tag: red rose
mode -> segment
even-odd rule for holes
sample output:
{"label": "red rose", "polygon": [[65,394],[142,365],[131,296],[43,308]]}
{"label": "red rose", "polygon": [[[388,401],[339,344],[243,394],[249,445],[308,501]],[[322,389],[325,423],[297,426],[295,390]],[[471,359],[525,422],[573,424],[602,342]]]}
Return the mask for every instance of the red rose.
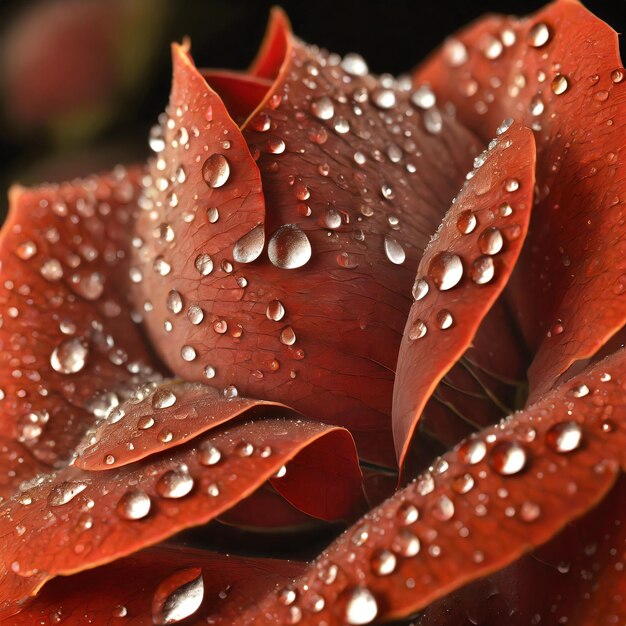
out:
{"label": "red rose", "polygon": [[[1,234],[3,324],[0,328],[2,387],[0,515],[0,614],[5,624],[70,623],[366,624],[413,617],[419,624],[504,623],[621,623],[625,618],[623,478],[626,383],[623,347],[625,264],[623,128],[626,95],[615,33],[573,0],[559,0],[529,19],[489,17],[450,40],[408,80],[372,76],[359,55],[336,56],[295,39],[282,12],[275,10],[260,54],[247,73],[200,71],[193,65],[188,44],[173,46],[174,77],[170,104],[149,137],[155,155],[148,164],[59,185],[11,190],[11,212]],[[185,529],[217,519],[245,530],[236,536],[245,543],[249,527],[304,532],[316,520],[353,522],[370,510],[311,564],[240,557],[170,545],[146,549]],[[228,550],[213,522],[204,541]]]}

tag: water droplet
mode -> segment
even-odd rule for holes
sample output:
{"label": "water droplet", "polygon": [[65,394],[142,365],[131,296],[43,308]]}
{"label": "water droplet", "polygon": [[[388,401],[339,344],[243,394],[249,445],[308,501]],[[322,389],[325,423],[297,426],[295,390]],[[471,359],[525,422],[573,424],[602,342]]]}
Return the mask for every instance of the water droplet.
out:
{"label": "water droplet", "polygon": [[162,409],[167,408],[172,406],[176,403],[177,399],[176,395],[172,391],[168,389],[157,389],[152,398],[152,407],[156,409]]}
{"label": "water droplet", "polygon": [[437,323],[440,329],[445,330],[450,328],[453,324],[454,320],[452,315],[447,309],[443,309],[438,312],[436,317]]}
{"label": "water droplet", "polygon": [[416,506],[412,504],[407,502],[402,504],[398,509],[396,515],[398,519],[400,524],[407,526],[413,524],[418,520],[419,516],[419,512]]}
{"label": "water droplet", "polygon": [[621,68],[620,68],[613,70],[611,73],[611,79],[613,83],[620,83],[623,81],[625,74],[624,70]]}
{"label": "water droplet", "polygon": [[89,352],[88,345],[83,338],[72,338],[61,342],[53,351],[50,358],[50,364],[55,371],[62,374],[70,374],[77,373],[84,368]]}
{"label": "water droplet", "polygon": [[500,230],[494,227],[489,227],[484,230],[479,237],[478,242],[481,252],[486,255],[494,255],[501,251],[503,246],[504,241]]}
{"label": "water droplet", "polygon": [[452,486],[455,492],[462,494],[468,493],[473,488],[474,484],[474,479],[471,474],[467,473],[455,477],[453,481]]}
{"label": "water droplet", "polygon": [[477,218],[471,210],[463,210],[458,216],[456,224],[457,228],[461,234],[468,234],[472,232],[475,228],[477,224]]}
{"label": "water droplet", "polygon": [[376,89],[372,94],[371,98],[374,105],[381,109],[389,109],[396,105],[396,97],[395,93],[391,90],[387,89]]}
{"label": "water droplet", "polygon": [[207,216],[208,222],[212,224],[216,223],[219,219],[219,209],[216,207],[211,207],[207,209]]}
{"label": "water droplet", "polygon": [[466,46],[460,41],[458,39],[450,38],[444,43],[443,54],[448,64],[452,67],[459,67],[468,61],[468,54]]}
{"label": "water droplet", "polygon": [[369,72],[368,67],[363,57],[355,53],[347,53],[343,59],[341,65],[342,69],[347,73],[353,76],[364,76]]}
{"label": "water droplet", "polygon": [[151,506],[151,500],[147,493],[138,489],[132,491],[126,492],[119,501],[117,507],[118,514],[123,518],[129,520],[137,520],[145,518],[149,513]]}
{"label": "water droplet", "polygon": [[280,321],[284,317],[285,313],[284,307],[281,302],[277,300],[272,300],[268,305],[266,311],[266,315],[268,319],[275,321]]}
{"label": "water droplet", "polygon": [[414,341],[421,338],[425,336],[427,332],[427,326],[423,321],[418,319],[414,322],[409,330],[408,337],[410,341]]}
{"label": "water droplet", "polygon": [[470,465],[474,465],[482,461],[486,454],[487,450],[485,443],[479,439],[470,439],[461,444],[458,450],[458,455],[462,462]]}
{"label": "water droplet", "polygon": [[384,549],[380,549],[375,551],[371,558],[371,567],[374,573],[379,576],[385,576],[391,574],[395,570],[397,562],[396,556],[390,550]]}
{"label": "water droplet", "polygon": [[180,622],[195,613],[201,606],[204,596],[204,583],[201,568],[188,568],[174,573],[164,580],[158,587],[153,598],[152,607],[153,622],[158,626],[163,626]]}
{"label": "water droplet", "polygon": [[323,96],[313,101],[311,105],[311,111],[313,115],[317,118],[321,120],[328,120],[332,118],[334,114],[334,106],[332,100],[327,96]]}
{"label": "water droplet", "polygon": [[187,316],[190,322],[194,325],[198,325],[203,321],[204,317],[204,313],[201,307],[197,305],[191,305],[187,312]]}
{"label": "water droplet", "polygon": [[412,294],[413,298],[417,301],[423,299],[427,294],[429,290],[429,286],[426,280],[422,278],[417,278],[413,286],[412,290]]}
{"label": "water droplet", "polygon": [[385,236],[384,241],[384,247],[387,258],[393,263],[398,265],[402,264],[405,260],[406,254],[401,244],[396,240],[388,236]]}
{"label": "water droplet", "polygon": [[296,340],[296,336],[294,331],[292,327],[288,326],[281,331],[280,336],[280,342],[285,345],[290,346],[294,344]]}
{"label": "water droplet", "polygon": [[273,265],[282,269],[293,269],[298,268],[304,265],[310,260],[312,252],[311,245],[307,236],[296,224],[287,224],[280,227],[271,238],[268,247],[268,255]]}
{"label": "water droplet", "polygon": [[190,362],[194,360],[197,356],[196,351],[192,346],[188,345],[183,345],[181,349],[181,356],[185,361]]}
{"label": "water droplet", "polygon": [[482,47],[482,51],[486,58],[490,60],[494,60],[498,58],[502,54],[503,50],[503,45],[501,41],[496,37],[489,35],[483,41]]}
{"label": "water droplet", "polygon": [[512,178],[505,181],[505,185],[504,186],[506,191],[509,192],[513,192],[518,190],[520,186],[519,180]]}
{"label": "water droplet", "polygon": [[180,313],[183,307],[183,302],[181,294],[177,290],[173,289],[168,293],[166,304],[168,309],[175,314]]}
{"label": "water droplet", "polygon": [[209,254],[205,253],[200,253],[202,254],[198,254],[195,260],[195,268],[203,277],[211,273],[213,269],[213,262]]}
{"label": "water droplet", "polygon": [[47,280],[52,281],[56,281],[61,279],[63,275],[63,269],[60,262],[55,259],[49,259],[41,266],[40,271],[41,275]]}
{"label": "water droplet", "polygon": [[18,246],[16,252],[18,257],[23,260],[27,260],[33,257],[37,252],[37,247],[35,243],[31,241],[28,241],[23,243]]}
{"label": "water droplet", "polygon": [[503,441],[494,445],[489,454],[489,459],[491,467],[499,474],[507,476],[517,474],[525,468],[527,461],[527,454],[523,447],[518,443],[511,441]]}
{"label": "water droplet", "polygon": [[538,519],[541,511],[540,507],[535,503],[526,501],[522,503],[522,504],[519,510],[519,514],[521,519],[525,522],[532,522]]}
{"label": "water droplet", "polygon": [[554,78],[551,83],[551,91],[556,95],[560,95],[566,92],[569,86],[568,82],[567,77],[561,74],[557,74]]}
{"label": "water droplet", "polygon": [[171,271],[171,266],[163,257],[159,255],[155,259],[153,266],[154,271],[161,276],[167,276]]}
{"label": "water droplet", "polygon": [[364,587],[357,587],[347,592],[347,598],[345,612],[345,620],[347,624],[354,625],[363,625],[371,623],[376,617],[378,613],[378,607],[376,599],[368,589]]}
{"label": "water droplet", "polygon": [[221,453],[219,449],[209,442],[203,442],[199,448],[199,461],[202,465],[207,466],[211,466],[216,465],[220,461],[222,457]]}
{"label": "water droplet", "polygon": [[443,127],[443,120],[440,112],[436,108],[432,108],[425,111],[423,118],[424,126],[427,131],[432,134],[436,134],[440,133]]}
{"label": "water droplet", "polygon": [[335,119],[333,127],[335,131],[339,134],[347,134],[350,130],[350,125],[348,120],[342,117],[339,117]]}
{"label": "water droplet", "polygon": [[583,439],[583,434],[581,426],[577,423],[573,421],[568,421],[555,424],[546,432],[546,444],[555,451],[559,453],[564,453],[571,452],[581,447]]}
{"label": "water droplet", "polygon": [[430,263],[428,270],[428,275],[439,290],[448,290],[456,286],[460,281],[463,275],[463,265],[460,257],[455,254],[448,252],[439,252],[433,258]]}
{"label": "water droplet", "polygon": [[411,95],[411,102],[416,106],[423,109],[428,109],[432,107],[436,104],[436,97],[431,88],[427,85],[421,85]]}
{"label": "water droplet", "polygon": [[48,498],[48,502],[50,506],[55,507],[64,505],[68,503],[76,496],[87,488],[87,483],[75,481],[66,481],[54,487],[51,491]]}
{"label": "water droplet", "polygon": [[222,154],[216,153],[205,160],[202,169],[202,175],[207,185],[212,188],[218,188],[224,185],[228,180],[230,173],[230,167],[227,159]]}
{"label": "water droplet", "polygon": [[186,469],[182,468],[168,471],[160,477],[156,485],[157,494],[165,498],[177,499],[188,495],[194,486],[194,481],[192,477]]}
{"label": "water droplet", "polygon": [[155,424],[153,417],[149,415],[147,415],[139,418],[137,425],[137,428],[141,430],[146,430],[151,428]]}
{"label": "water droplet", "polygon": [[454,504],[450,498],[444,495],[438,498],[435,503],[432,510],[432,514],[437,520],[442,521],[446,521],[450,519],[454,516],[455,509]]}
{"label": "water droplet", "polygon": [[571,394],[576,398],[580,398],[585,396],[589,394],[590,391],[588,386],[586,384],[582,383],[575,387],[571,390]]}
{"label": "water droplet", "polygon": [[416,556],[420,552],[421,546],[419,539],[411,532],[405,529],[401,529],[393,540],[392,548],[396,553],[408,558]]}
{"label": "water droplet", "polygon": [[470,277],[475,283],[480,285],[488,283],[493,279],[495,272],[495,266],[492,258],[488,256],[481,256],[473,262],[470,271]]}
{"label": "water droplet", "polygon": [[537,48],[544,46],[550,40],[551,34],[550,30],[547,24],[543,22],[538,22],[529,29],[527,37],[527,41],[530,46]]}
{"label": "water droplet", "polygon": [[263,250],[265,242],[264,224],[259,224],[235,243],[233,250],[233,256],[234,260],[240,263],[249,263],[255,260],[259,257]]}

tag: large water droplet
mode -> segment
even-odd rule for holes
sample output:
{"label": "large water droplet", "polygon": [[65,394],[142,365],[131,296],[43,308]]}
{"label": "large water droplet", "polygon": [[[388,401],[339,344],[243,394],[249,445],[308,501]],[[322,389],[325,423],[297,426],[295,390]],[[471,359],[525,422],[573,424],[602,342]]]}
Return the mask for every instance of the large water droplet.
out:
{"label": "large water droplet", "polygon": [[368,67],[363,57],[355,53],[347,53],[342,61],[341,66],[345,72],[353,76],[365,76],[368,72]]}
{"label": "large water droplet", "polygon": [[50,358],[50,363],[52,367],[56,372],[64,374],[71,374],[79,372],[84,368],[89,352],[88,345],[84,339],[80,338],[72,338],[62,342],[53,351]]}
{"label": "large water droplet", "polygon": [[430,263],[428,270],[428,275],[439,290],[448,290],[456,286],[460,281],[463,275],[463,265],[460,257],[455,254],[448,252],[439,252],[433,258]]}
{"label": "large water droplet", "polygon": [[147,493],[139,489],[124,493],[119,501],[117,507],[118,514],[123,518],[129,520],[137,520],[145,518],[149,513],[151,506],[151,500]]}
{"label": "large water droplet", "polygon": [[516,442],[512,441],[504,441],[497,443],[490,451],[489,456],[490,466],[498,473],[505,476],[517,474],[525,468],[527,461],[527,456],[526,452],[522,446]]}
{"label": "large water droplet", "polygon": [[379,576],[385,576],[391,574],[395,570],[397,561],[396,556],[390,550],[384,549],[379,549],[372,555],[371,562],[371,566],[374,573]]}
{"label": "large water droplet", "polygon": [[487,449],[485,443],[479,439],[470,439],[461,444],[458,450],[458,454],[461,460],[465,463],[472,465],[479,463],[485,457]]}
{"label": "large water droplet", "polygon": [[213,262],[209,254],[205,253],[201,253],[196,256],[194,263],[196,269],[201,275],[205,276],[211,273],[213,269]]}
{"label": "large water droplet", "polygon": [[172,406],[176,403],[177,397],[171,390],[167,389],[157,389],[152,398],[152,407],[156,409],[162,409],[167,408]]}
{"label": "large water droplet", "polygon": [[317,118],[321,120],[328,120],[332,118],[334,114],[334,106],[332,100],[327,96],[323,96],[313,101],[311,105],[311,111],[313,115]]}
{"label": "large water droplet", "polygon": [[199,448],[199,462],[203,465],[207,466],[211,466],[216,465],[220,461],[222,457],[221,453],[219,449],[209,442],[203,442]]}
{"label": "large water droplet", "polygon": [[577,422],[571,421],[554,424],[546,433],[546,444],[555,451],[559,453],[564,453],[571,452],[581,447],[583,439],[583,434],[581,426]]}
{"label": "large water droplet", "polygon": [[263,250],[265,239],[264,224],[259,224],[235,243],[233,250],[233,256],[234,260],[240,263],[249,263],[255,260],[259,257]]}
{"label": "large water droplet", "polygon": [[183,302],[181,294],[177,290],[171,289],[168,294],[166,303],[169,310],[175,314],[180,313],[183,307]]}
{"label": "large water droplet", "polygon": [[170,470],[161,476],[156,485],[157,492],[161,497],[174,499],[183,497],[189,494],[194,485],[194,481],[192,477],[185,468]]}
{"label": "large water droplet", "polygon": [[551,91],[556,95],[560,95],[566,92],[569,86],[568,82],[567,77],[561,74],[557,74],[554,78],[551,83]]}
{"label": "large water droplet", "polygon": [[401,244],[396,240],[388,236],[385,236],[384,241],[384,246],[385,252],[387,257],[392,263],[400,265],[405,261],[406,255],[404,250]]}
{"label": "large water droplet", "polygon": [[204,585],[201,568],[189,568],[175,573],[164,580],[158,587],[153,598],[152,606],[153,622],[158,626],[163,626],[180,622],[195,613],[201,606],[204,595]]}
{"label": "large water droplet", "polygon": [[532,26],[528,32],[527,41],[530,46],[537,48],[544,46],[549,40],[551,36],[550,30],[547,24],[543,22],[538,22]]}
{"label": "large water droplet", "polygon": [[479,247],[482,253],[488,255],[494,255],[501,251],[503,246],[503,238],[500,230],[494,227],[488,227],[480,235],[478,241]]}
{"label": "large water droplet", "polygon": [[456,222],[457,228],[461,234],[468,234],[472,232],[475,228],[477,224],[477,218],[471,210],[463,210],[459,215]]}
{"label": "large water droplet", "polygon": [[296,224],[287,224],[280,227],[274,234],[270,240],[268,247],[268,255],[273,265],[282,269],[293,269],[298,268],[304,265],[310,260],[312,252],[311,245],[307,236]]}
{"label": "large water droplet", "polygon": [[473,262],[470,271],[470,277],[475,283],[480,285],[488,283],[493,279],[495,272],[495,266],[492,258],[488,256],[481,256]]}
{"label": "large water droplet", "polygon": [[391,90],[387,89],[376,89],[372,94],[371,98],[373,103],[379,108],[384,109],[389,109],[396,105],[396,97],[395,93]]}
{"label": "large water droplet", "polygon": [[347,624],[354,625],[363,625],[371,623],[376,617],[378,613],[378,607],[376,599],[370,591],[364,587],[356,587],[347,593],[347,598],[345,612],[345,620]]}
{"label": "large water droplet", "polygon": [[216,153],[205,160],[202,169],[202,175],[207,185],[212,188],[218,188],[224,185],[228,180],[230,173],[230,167],[226,158],[221,154]]}

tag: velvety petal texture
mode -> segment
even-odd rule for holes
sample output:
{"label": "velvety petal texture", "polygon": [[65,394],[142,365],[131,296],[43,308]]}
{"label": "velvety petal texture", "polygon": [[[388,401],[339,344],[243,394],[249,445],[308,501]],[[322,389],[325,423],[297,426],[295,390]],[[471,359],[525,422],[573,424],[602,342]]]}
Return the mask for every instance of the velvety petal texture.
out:
{"label": "velvety petal texture", "polygon": [[440,51],[414,72],[415,85],[428,84],[443,101],[454,103],[460,120],[488,140],[501,120],[511,117],[522,120],[535,130],[538,154],[536,204],[527,245],[514,275],[509,296],[526,339],[537,354],[529,372],[532,397],[537,399],[574,361],[592,356],[626,321],[626,283],[624,211],[626,172],[624,164],[624,120],[626,116],[626,76],[619,54],[617,34],[575,0],[557,0],[528,19],[488,16],[448,40]]}
{"label": "velvety petal texture", "polygon": [[227,110],[181,49],[174,50],[174,85],[166,118],[156,133],[159,152],[151,167],[151,180],[146,189],[146,210],[139,222],[142,244],[134,254],[143,279],[135,288],[136,300],[157,351],[170,368],[184,379],[211,379],[218,387],[234,386],[241,394],[285,403],[304,413],[350,428],[365,458],[394,466],[390,423],[392,384],[398,348],[411,301],[410,289],[422,250],[443,215],[479,148],[475,139],[427,97],[419,98],[395,79],[370,76],[362,58],[353,55],[343,59],[303,44],[291,35],[280,13],[275,13],[269,36],[284,54],[274,83],[241,131],[234,127]]}
{"label": "velvety petal texture", "polygon": [[420,262],[413,290],[415,300],[408,318],[400,350],[394,388],[393,423],[396,450],[401,466],[407,453],[412,435],[425,404],[441,379],[453,366],[470,345],[483,318],[506,284],[523,244],[529,219],[534,185],[534,139],[530,130],[519,126],[502,132],[490,145],[489,151],[478,158],[475,169],[425,251]]}

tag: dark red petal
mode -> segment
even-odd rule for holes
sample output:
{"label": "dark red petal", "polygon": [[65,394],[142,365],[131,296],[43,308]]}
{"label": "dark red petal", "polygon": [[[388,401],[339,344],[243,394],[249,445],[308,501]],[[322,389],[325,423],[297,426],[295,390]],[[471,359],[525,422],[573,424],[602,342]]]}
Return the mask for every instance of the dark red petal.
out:
{"label": "dark red petal", "polygon": [[271,9],[270,17],[265,35],[256,58],[252,63],[248,71],[252,75],[264,78],[274,79],[278,74],[287,55],[292,42],[292,32],[288,17],[280,7],[276,6]]}
{"label": "dark red petal", "polygon": [[159,384],[153,383],[138,389],[132,397],[94,425],[77,449],[78,455],[73,464],[77,467],[87,470],[106,470],[130,464],[148,456],[179,445],[226,422],[245,414],[248,419],[261,415],[266,416],[278,413],[294,415],[287,407],[273,403],[237,397],[227,397],[214,388],[199,384],[176,381],[167,381]]}
{"label": "dark red petal", "polygon": [[0,623],[10,626],[28,626],[61,623],[67,626],[92,626],[100,624],[144,626],[153,625],[153,601],[161,583],[175,576],[202,576],[203,600],[191,618],[191,623],[230,625],[241,611],[255,604],[279,585],[284,585],[302,572],[303,564],[297,562],[246,558],[184,548],[157,547],[149,549],[94,570],[86,571],[68,578],[59,578],[47,584],[37,598],[19,613],[8,617]]}
{"label": "dark red petal", "polygon": [[528,242],[512,279],[511,301],[527,339],[538,352],[529,373],[532,397],[538,398],[574,361],[592,356],[626,322],[626,283],[624,210],[626,172],[623,160],[626,87],[616,33],[577,2],[558,0],[528,19],[519,20],[497,16],[486,17],[451,40],[415,73],[415,83],[429,82],[444,101],[454,102],[460,120],[487,138],[504,118],[519,117],[536,130],[538,157],[537,176],[538,190]]}
{"label": "dark red petal", "polygon": [[[169,122],[164,121],[166,148],[152,169],[153,184],[146,192],[154,201],[141,224],[145,246],[136,252],[144,277],[138,291],[138,307],[146,310],[146,325],[160,354],[174,372],[187,379],[202,380],[207,365],[217,387],[233,385],[244,395],[282,402],[308,415],[350,428],[363,455],[375,461],[394,464],[390,428],[391,396],[397,352],[410,304],[410,289],[421,253],[461,181],[476,148],[476,141],[449,116],[433,107],[424,112],[395,82],[387,88],[367,72],[364,62],[350,58],[341,66],[334,57],[290,38],[281,72],[258,111],[242,130],[243,137],[228,124],[228,136],[223,135],[226,111],[188,63],[177,58]],[[210,190],[202,178],[203,163],[216,152],[238,164],[222,187]],[[245,228],[233,228],[233,220],[247,214],[236,208],[243,203],[261,211]],[[267,216],[263,228],[262,201],[257,184],[260,168]],[[212,101],[213,121],[209,126],[204,119],[205,98]],[[189,131],[189,143],[176,142],[183,128]],[[257,159],[257,164],[249,162],[243,138]],[[161,255],[172,268],[162,272]],[[182,162],[186,176],[176,178]]]}
{"label": "dark red petal", "polygon": [[[381,506],[373,510],[322,554],[295,587],[303,614],[302,625],[344,621],[361,624],[409,615],[462,585],[504,567],[536,546],[545,543],[565,525],[595,506],[611,488],[626,460],[626,350],[622,350],[544,397],[540,402],[468,440],[435,463],[433,473],[426,473]],[[272,597],[252,614],[258,624],[284,623],[288,612]],[[311,598],[319,595],[326,603],[318,614],[307,611]]]}
{"label": "dark red petal", "polygon": [[623,522],[626,511],[626,479],[622,476],[600,504],[582,518],[566,526],[557,536],[544,546],[493,575],[470,584],[429,606],[416,622],[416,626],[475,624],[482,626],[506,624],[513,625],[549,623],[585,624],[606,626],[623,623],[626,613],[624,586],[626,579],[623,574],[626,527]]}
{"label": "dark red petal", "polygon": [[202,69],[201,73],[203,77],[219,95],[230,115],[238,124],[243,124],[264,98],[272,84],[271,80],[233,71],[222,70]]}
{"label": "dark red petal", "polygon": [[[18,483],[51,465],[68,461],[86,429],[140,381],[154,377],[154,361],[139,329],[132,319],[128,300],[128,252],[141,170],[119,168],[110,174],[31,190],[15,187],[10,194],[11,210],[0,236],[0,261],[2,265],[0,348],[0,381],[2,413],[0,434],[18,454],[14,459],[2,456],[2,474],[12,471]],[[0,495],[11,493],[0,488]]]}
{"label": "dark red petal", "polygon": [[435,236],[426,249],[419,265],[414,290],[415,301],[408,318],[400,350],[394,389],[393,418],[394,439],[399,463],[403,464],[412,436],[425,405],[440,381],[470,346],[483,319],[503,289],[513,269],[525,238],[532,202],[534,183],[535,146],[531,130],[517,126],[500,135],[473,176],[459,194]]}
{"label": "dark red petal", "polygon": [[[326,486],[324,497],[315,491],[304,503],[305,512],[322,517],[332,514],[349,515],[359,502],[360,475],[352,439],[347,431],[309,421],[273,418],[244,423],[240,421],[216,429],[170,451],[143,461],[105,471],[90,472],[71,466],[33,481],[0,506],[0,576],[3,582],[0,592],[0,609],[9,610],[15,603],[36,592],[46,580],[60,574],[68,574],[108,562],[160,541],[183,529],[206,523],[241,501],[286,465],[286,478],[293,468],[296,477],[305,475],[298,457],[310,445],[316,446],[317,458],[315,468],[320,487]],[[288,483],[284,492],[289,499],[295,488]],[[281,490],[280,479],[274,482],[275,489]],[[338,460],[344,473],[337,476]],[[310,486],[305,479],[301,488]]]}

